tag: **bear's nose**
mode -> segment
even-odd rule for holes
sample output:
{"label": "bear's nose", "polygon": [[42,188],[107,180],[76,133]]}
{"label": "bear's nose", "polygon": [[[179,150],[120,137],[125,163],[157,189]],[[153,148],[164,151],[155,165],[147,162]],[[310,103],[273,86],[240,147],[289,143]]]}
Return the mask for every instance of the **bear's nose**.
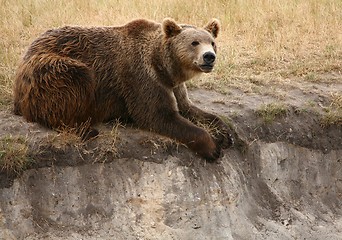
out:
{"label": "bear's nose", "polygon": [[207,52],[203,54],[203,58],[205,63],[207,64],[211,64],[215,61],[216,57],[214,53],[210,52]]}

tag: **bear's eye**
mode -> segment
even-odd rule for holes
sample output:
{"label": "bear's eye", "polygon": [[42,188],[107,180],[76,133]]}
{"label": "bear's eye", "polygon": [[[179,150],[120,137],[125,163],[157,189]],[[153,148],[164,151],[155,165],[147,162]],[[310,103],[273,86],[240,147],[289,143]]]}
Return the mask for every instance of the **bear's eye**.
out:
{"label": "bear's eye", "polygon": [[194,41],[190,44],[193,46],[198,46],[199,44],[199,42],[198,41]]}
{"label": "bear's eye", "polygon": [[213,42],[211,43],[212,47],[215,47],[215,42]]}

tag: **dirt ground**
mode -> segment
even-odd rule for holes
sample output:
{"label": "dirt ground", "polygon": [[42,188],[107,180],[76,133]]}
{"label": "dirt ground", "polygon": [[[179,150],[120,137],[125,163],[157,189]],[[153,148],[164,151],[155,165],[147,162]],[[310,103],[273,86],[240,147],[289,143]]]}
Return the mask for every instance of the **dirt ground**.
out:
{"label": "dirt ground", "polygon": [[[10,110],[0,111],[0,139],[25,139],[19,144],[27,146],[27,157],[32,161],[25,171],[10,174],[5,171],[0,171],[0,239],[334,239],[342,239],[342,123],[324,124],[323,120],[331,104],[331,93],[342,93],[342,80],[328,83],[303,83],[298,87],[280,89],[284,95],[248,93],[235,89],[223,94],[202,89],[191,89],[190,97],[196,105],[229,119],[235,131],[236,145],[224,151],[218,162],[209,164],[196,156],[185,147],[165,138],[127,126],[119,126],[115,124],[102,124],[98,126],[101,136],[84,144],[65,133],[58,134],[33,123],[27,123],[20,117],[13,115]],[[271,104],[285,108],[271,120],[266,120],[262,108]]]}

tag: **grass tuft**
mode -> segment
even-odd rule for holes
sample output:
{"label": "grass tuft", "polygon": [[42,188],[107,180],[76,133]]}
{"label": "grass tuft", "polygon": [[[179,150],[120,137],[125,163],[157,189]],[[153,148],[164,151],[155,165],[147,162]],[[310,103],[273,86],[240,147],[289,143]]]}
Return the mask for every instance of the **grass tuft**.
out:
{"label": "grass tuft", "polygon": [[268,124],[273,122],[277,117],[284,116],[287,114],[288,110],[284,105],[276,103],[269,103],[271,104],[266,104],[261,106],[261,108],[256,111],[258,115],[262,117],[264,121],[264,122]]}
{"label": "grass tuft", "polygon": [[27,139],[20,137],[7,136],[0,138],[0,171],[10,173],[19,173],[23,171],[29,167],[33,163],[33,159],[30,158],[28,152],[28,146]]}
{"label": "grass tuft", "polygon": [[322,126],[327,127],[331,125],[342,125],[342,94],[337,92],[331,94],[331,102],[329,106],[325,109],[326,113],[323,116],[321,120],[321,122]]}

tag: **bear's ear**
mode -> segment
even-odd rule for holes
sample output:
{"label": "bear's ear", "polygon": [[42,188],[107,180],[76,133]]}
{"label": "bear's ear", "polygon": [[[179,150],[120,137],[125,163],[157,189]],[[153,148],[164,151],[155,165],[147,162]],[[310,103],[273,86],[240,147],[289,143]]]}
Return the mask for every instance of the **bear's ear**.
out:
{"label": "bear's ear", "polygon": [[220,30],[220,24],[219,20],[215,19],[213,19],[203,28],[206,30],[215,38],[217,37]]}
{"label": "bear's ear", "polygon": [[163,21],[162,26],[163,31],[165,35],[167,38],[175,36],[180,33],[182,29],[173,19],[169,18],[165,18]]}

